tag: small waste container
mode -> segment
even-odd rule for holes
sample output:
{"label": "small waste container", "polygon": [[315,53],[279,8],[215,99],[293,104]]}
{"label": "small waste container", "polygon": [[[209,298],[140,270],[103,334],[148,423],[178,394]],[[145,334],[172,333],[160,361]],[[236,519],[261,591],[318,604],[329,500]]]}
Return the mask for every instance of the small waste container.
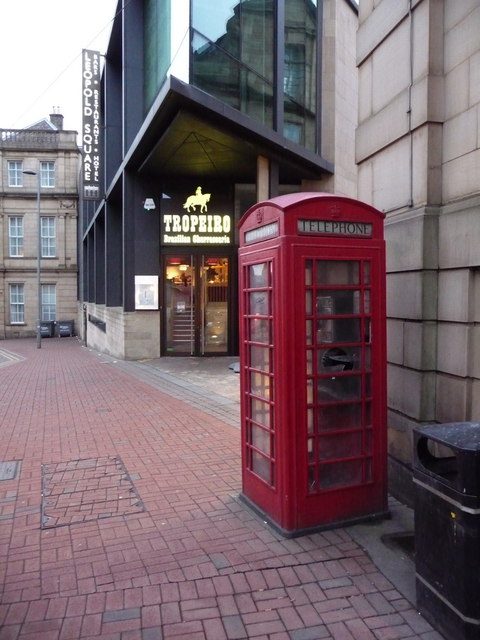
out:
{"label": "small waste container", "polygon": [[73,336],[73,328],[74,320],[62,320],[57,322],[57,333],[59,337],[69,337]]}
{"label": "small waste container", "polygon": [[52,337],[54,334],[54,324],[56,324],[52,321],[41,321],[40,324],[40,334],[42,338]]}
{"label": "small waste container", "polygon": [[480,640],[480,423],[469,422],[431,425],[414,429],[415,532],[415,552],[417,608],[432,625],[449,640]]}

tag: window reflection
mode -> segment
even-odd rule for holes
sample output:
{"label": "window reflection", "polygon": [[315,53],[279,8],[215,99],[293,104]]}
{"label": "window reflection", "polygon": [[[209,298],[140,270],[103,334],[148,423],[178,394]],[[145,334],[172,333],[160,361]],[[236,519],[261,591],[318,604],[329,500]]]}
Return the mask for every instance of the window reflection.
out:
{"label": "window reflection", "polygon": [[371,319],[369,318],[365,318],[365,325],[364,342],[369,343],[371,342]]}
{"label": "window reflection", "polygon": [[358,427],[362,427],[362,407],[360,402],[348,404],[338,405],[336,404],[323,406],[318,408],[317,417],[317,428],[319,432],[324,431],[346,429]]}
{"label": "window reflection", "polygon": [[155,0],[146,0],[144,4],[144,43],[145,51],[144,62],[144,91],[145,105],[148,109],[152,104],[166,77],[171,61],[171,36],[170,29],[169,4]]}
{"label": "window reflection", "polygon": [[307,404],[312,404],[314,399],[313,392],[314,387],[313,386],[313,380],[311,379],[307,379],[306,384],[307,400]]}
{"label": "window reflection", "polygon": [[306,344],[308,345],[312,345],[313,343],[313,323],[311,320],[307,320],[306,323]]}
{"label": "window reflection", "polygon": [[326,464],[322,465],[320,469],[320,477],[319,484],[321,489],[333,488],[353,484],[359,484],[362,480],[362,469],[363,465],[361,460],[355,460],[351,461],[344,461],[336,463]]}
{"label": "window reflection", "polygon": [[209,0],[192,0],[192,83],[231,106],[266,124],[272,125],[273,103],[273,93],[274,17],[275,13],[273,0],[258,0],[254,2],[244,2],[225,0],[213,3]]}
{"label": "window reflection", "polygon": [[307,432],[312,435],[314,428],[314,412],[313,408],[308,408],[307,411]]}
{"label": "window reflection", "polygon": [[251,416],[252,420],[266,427],[270,427],[270,405],[256,398],[251,398]]}
{"label": "window reflection", "polygon": [[312,291],[308,290],[305,293],[306,298],[305,299],[305,303],[306,315],[311,315],[312,313]]}
{"label": "window reflection", "polygon": [[319,439],[319,460],[325,460],[341,459],[349,456],[358,456],[362,454],[362,433],[359,431],[356,432],[346,433],[325,436]]}
{"label": "window reflection", "polygon": [[252,450],[251,469],[256,474],[265,481],[270,483],[271,479],[270,466],[271,468],[270,460],[260,453]]}
{"label": "window reflection", "polygon": [[313,281],[313,271],[312,260],[306,260],[305,265],[305,283],[307,286],[311,286]]}
{"label": "window reflection", "polygon": [[[275,64],[275,41],[274,34],[277,2],[273,0],[219,0],[214,3],[210,0],[192,0],[191,76],[193,84],[231,106],[268,125],[273,127],[274,99],[273,89]],[[283,81],[279,79],[283,93],[283,136],[312,150],[317,146],[316,116],[317,84],[317,5],[313,0],[284,0],[285,30],[282,38],[284,42],[283,61]]]}
{"label": "window reflection", "polygon": [[335,261],[319,260],[316,264],[316,277],[318,285],[354,285],[359,284],[359,261]]}
{"label": "window reflection", "polygon": [[262,428],[252,424],[252,432],[251,441],[252,445],[264,453],[270,456],[271,455],[270,446],[270,436],[269,432]]}
{"label": "window reflection", "polygon": [[[192,3],[192,23],[195,29],[211,41],[215,42],[219,39],[225,37],[227,30],[227,24],[234,19],[234,8],[239,2],[233,0],[214,3],[209,0],[194,0]],[[238,42],[238,38],[231,37],[229,42],[233,43]],[[231,53],[238,55],[238,45],[236,51],[231,49]],[[233,49],[232,43],[230,46]]]}
{"label": "window reflection", "polygon": [[269,314],[269,295],[267,291],[261,292],[251,292],[249,295],[250,308],[249,311],[250,315],[265,315],[265,316]]}
{"label": "window reflection", "polygon": [[314,444],[315,440],[313,438],[309,438],[307,441],[307,454],[308,462],[310,463],[315,461],[315,457]]}
{"label": "window reflection", "polygon": [[360,291],[352,289],[331,290],[333,289],[326,290],[318,289],[316,296],[316,305],[317,313],[322,315],[337,314],[358,314],[361,312],[360,305]]}
{"label": "window reflection", "polygon": [[250,392],[253,394],[266,399],[270,399],[270,377],[253,371],[250,374]]}
{"label": "window reflection", "polygon": [[285,23],[284,76],[283,80],[284,100],[284,133],[285,137],[312,150],[316,149],[316,98],[317,76],[317,10],[315,2],[307,1],[299,3],[295,0],[285,0]]}
{"label": "window reflection", "polygon": [[267,344],[269,344],[270,340],[269,331],[269,327],[270,323],[268,319],[251,318],[250,321],[250,340],[253,342],[257,342]]}
{"label": "window reflection", "polygon": [[249,267],[249,284],[250,288],[264,288],[269,286],[268,278],[268,271],[269,263],[264,263],[254,264]]}
{"label": "window reflection", "polygon": [[271,371],[271,364],[270,349],[264,347],[252,345],[250,347],[250,367],[261,370],[267,373]]}
{"label": "window reflection", "polygon": [[369,261],[366,261],[363,263],[364,267],[364,284],[367,285],[371,283],[370,272],[371,274],[371,266]]}
{"label": "window reflection", "polygon": [[370,290],[365,290],[364,295],[364,313],[366,314],[370,314],[371,310],[370,299]]}
{"label": "window reflection", "polygon": [[306,353],[306,373],[309,377],[313,375],[313,352],[309,349]]}
{"label": "window reflection", "polygon": [[354,318],[344,319],[338,318],[336,319],[319,319],[316,323],[316,328],[317,344],[334,342],[339,343],[360,342],[360,320]]}

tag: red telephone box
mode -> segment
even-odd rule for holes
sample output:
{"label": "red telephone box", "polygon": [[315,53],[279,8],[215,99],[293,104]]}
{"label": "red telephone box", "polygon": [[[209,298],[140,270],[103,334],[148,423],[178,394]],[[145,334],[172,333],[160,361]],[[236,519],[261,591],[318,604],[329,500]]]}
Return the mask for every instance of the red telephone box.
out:
{"label": "red telephone box", "polygon": [[383,237],[383,214],[368,205],[349,198],[320,193],[299,193],[279,197],[259,203],[248,210],[239,222],[240,314],[240,374],[242,441],[242,497],[286,536],[387,514],[386,441],[385,245]]}

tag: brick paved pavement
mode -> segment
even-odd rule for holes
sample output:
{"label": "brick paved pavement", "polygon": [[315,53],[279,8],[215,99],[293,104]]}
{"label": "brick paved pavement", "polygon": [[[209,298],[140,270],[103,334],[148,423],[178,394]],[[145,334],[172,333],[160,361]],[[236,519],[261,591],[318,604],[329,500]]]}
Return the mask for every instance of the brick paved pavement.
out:
{"label": "brick paved pavement", "polygon": [[106,640],[233,640],[251,638],[259,640],[347,640],[442,639],[375,565],[346,529],[337,529],[285,541],[274,533],[235,499],[240,491],[239,430],[217,417],[170,394],[168,381],[157,377],[155,385],[149,384],[144,369],[120,365],[81,346],[75,338],[45,339],[38,350],[34,340],[0,341],[0,462],[18,462],[15,478],[0,480],[0,640],[73,640],[77,639]]}

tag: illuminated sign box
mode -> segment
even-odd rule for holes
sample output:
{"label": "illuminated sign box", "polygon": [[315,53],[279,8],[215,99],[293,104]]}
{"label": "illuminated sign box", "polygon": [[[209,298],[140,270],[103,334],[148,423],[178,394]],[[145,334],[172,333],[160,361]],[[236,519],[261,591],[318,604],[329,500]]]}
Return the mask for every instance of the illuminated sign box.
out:
{"label": "illuminated sign box", "polygon": [[184,212],[178,213],[174,211],[162,214],[162,244],[167,245],[228,245],[232,243],[232,216],[228,214],[216,213],[208,213],[208,207],[212,194],[203,194],[201,187],[197,187],[196,193],[187,197],[183,205]]}
{"label": "illuminated sign box", "polygon": [[85,49],[82,53],[82,160],[83,195],[84,199],[100,199],[100,180],[102,165],[102,131],[100,119],[100,104],[101,100],[100,89],[100,52]]}

